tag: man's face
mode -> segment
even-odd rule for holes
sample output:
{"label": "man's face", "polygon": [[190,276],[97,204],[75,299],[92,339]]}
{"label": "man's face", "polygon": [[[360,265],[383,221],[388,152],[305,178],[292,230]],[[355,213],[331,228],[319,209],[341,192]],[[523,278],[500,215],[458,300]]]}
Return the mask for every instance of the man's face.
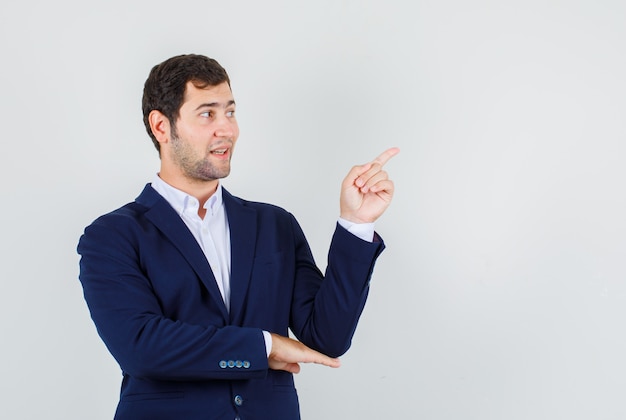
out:
{"label": "man's face", "polygon": [[235,104],[230,87],[226,82],[216,86],[198,89],[190,81],[187,85],[183,104],[180,109],[178,121],[172,126],[170,154],[171,161],[184,176],[191,181],[210,181],[226,177],[230,171],[230,162],[234,146],[239,135],[239,131],[235,116]]}

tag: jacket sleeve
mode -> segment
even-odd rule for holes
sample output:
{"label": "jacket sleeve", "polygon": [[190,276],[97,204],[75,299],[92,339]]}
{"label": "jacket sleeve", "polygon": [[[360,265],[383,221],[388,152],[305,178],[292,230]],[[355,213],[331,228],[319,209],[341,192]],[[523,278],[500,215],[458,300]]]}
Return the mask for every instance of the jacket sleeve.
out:
{"label": "jacket sleeve", "polygon": [[375,241],[371,243],[358,238],[337,224],[328,253],[328,264],[323,278],[315,266],[311,252],[301,229],[294,220],[294,231],[296,246],[296,274],[292,306],[291,329],[301,342],[331,357],[338,357],[348,350],[366,301],[369,289],[369,284],[376,260],[385,247],[381,238],[375,235]]}
{"label": "jacket sleeve", "polygon": [[78,252],[81,256],[79,277],[83,287],[84,296],[99,334],[124,372],[139,378],[163,380],[247,379],[264,377],[267,373],[268,365],[262,329],[220,325],[219,320],[192,323],[166,317],[163,312],[162,305],[142,264],[137,231],[142,228],[124,221],[122,216],[102,216],[86,229],[78,244]]}

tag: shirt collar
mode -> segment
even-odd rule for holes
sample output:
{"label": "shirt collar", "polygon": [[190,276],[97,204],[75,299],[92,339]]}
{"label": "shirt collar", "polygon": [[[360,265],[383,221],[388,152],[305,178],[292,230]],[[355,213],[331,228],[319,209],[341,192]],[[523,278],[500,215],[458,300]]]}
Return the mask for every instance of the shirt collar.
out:
{"label": "shirt collar", "polygon": [[[157,173],[154,177],[152,184],[152,186],[174,209],[180,216],[193,203],[197,203],[197,199],[194,197],[166,183]],[[206,202],[204,207],[212,216],[223,206],[222,195],[222,186],[220,182],[215,192]]]}

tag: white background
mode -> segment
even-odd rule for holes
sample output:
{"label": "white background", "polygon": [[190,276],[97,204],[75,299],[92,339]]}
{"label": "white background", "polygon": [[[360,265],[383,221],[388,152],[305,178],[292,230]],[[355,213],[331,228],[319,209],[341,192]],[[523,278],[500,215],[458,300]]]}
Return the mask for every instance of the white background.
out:
{"label": "white background", "polygon": [[626,3],[617,0],[443,1],[179,1],[112,1],[100,2],[58,1],[4,1],[0,6],[1,229],[0,350],[0,419],[111,419],[119,391],[120,371],[97,335],[82,297],[75,248],[83,228],[98,216],[134,199],[158,169],[158,157],[143,127],[140,106],[143,83],[151,67],[173,55],[193,52],[215,57],[231,74],[242,132],[226,187],[238,196],[275,203],[293,212],[302,224],[321,267],[338,212],[338,184],[353,164],[367,162],[389,146],[399,146],[402,152],[386,165],[397,186],[395,201],[376,226],[388,245],[376,268],[370,298],[353,343],[339,370],[307,365],[296,379],[304,419],[510,419],[626,419],[626,204],[624,182],[626,178]]}

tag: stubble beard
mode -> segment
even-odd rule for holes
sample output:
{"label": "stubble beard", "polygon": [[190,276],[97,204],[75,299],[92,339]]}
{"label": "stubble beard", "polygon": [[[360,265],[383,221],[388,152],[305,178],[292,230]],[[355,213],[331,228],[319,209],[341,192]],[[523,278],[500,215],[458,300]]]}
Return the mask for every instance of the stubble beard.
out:
{"label": "stubble beard", "polygon": [[[190,180],[202,182],[215,180],[224,178],[228,176],[230,172],[230,158],[220,166],[213,165],[210,161],[210,152],[208,149],[205,155],[201,156],[191,147],[187,141],[178,137],[177,133],[171,132],[171,141],[174,161],[180,168],[185,176]],[[232,152],[232,146],[230,151]]]}

